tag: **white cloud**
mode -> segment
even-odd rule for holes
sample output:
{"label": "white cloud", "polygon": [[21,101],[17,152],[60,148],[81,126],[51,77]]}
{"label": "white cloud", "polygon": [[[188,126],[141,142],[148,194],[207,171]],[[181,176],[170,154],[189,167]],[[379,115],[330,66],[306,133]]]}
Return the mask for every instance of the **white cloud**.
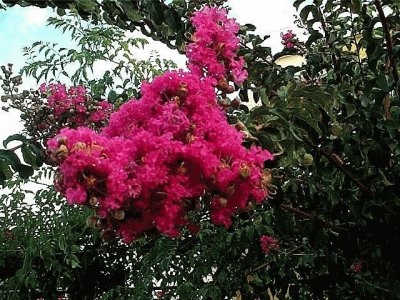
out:
{"label": "white cloud", "polygon": [[257,27],[256,34],[262,35],[271,35],[270,39],[267,40],[266,45],[272,48],[273,53],[280,51],[282,49],[280,33],[288,30],[289,29],[299,34],[299,31],[294,23],[294,18],[293,16],[296,12],[293,6],[293,1],[287,0],[249,0],[243,1],[233,0],[229,0],[228,5],[232,8],[230,15],[236,18],[237,21],[241,24],[251,23]]}
{"label": "white cloud", "polygon": [[23,23],[21,27],[29,28],[33,26],[38,27],[45,25],[46,21],[49,16],[49,10],[36,7],[25,7],[27,8],[22,8],[20,12],[21,13],[22,23]]}

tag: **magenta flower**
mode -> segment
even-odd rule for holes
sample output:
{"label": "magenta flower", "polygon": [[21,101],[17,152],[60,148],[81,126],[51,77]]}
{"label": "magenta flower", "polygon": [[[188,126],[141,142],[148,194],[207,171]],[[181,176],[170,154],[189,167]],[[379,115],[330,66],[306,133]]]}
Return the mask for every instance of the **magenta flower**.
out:
{"label": "magenta flower", "polygon": [[238,84],[242,83],[247,77],[247,72],[244,68],[245,61],[242,57],[238,57],[236,53],[239,47],[239,39],[237,35],[240,26],[235,20],[227,18],[227,11],[224,9],[206,7],[201,10],[193,14],[192,21],[195,31],[192,37],[192,42],[188,45],[186,54],[188,58],[188,68],[194,73],[200,76],[207,76],[214,79],[216,84],[221,81],[232,80]]}
{"label": "magenta flower", "polygon": [[[217,103],[216,85],[232,75],[238,82],[246,77],[243,58],[236,58],[238,24],[226,16],[226,11],[213,8],[206,8],[194,15],[192,20],[197,28],[194,39],[196,45],[187,53],[191,72],[172,71],[155,78],[151,83],[142,83],[141,98],[128,101],[110,116],[109,122],[99,133],[84,126],[73,129],[65,128],[47,144],[54,160],[58,162],[57,189],[66,196],[68,203],[89,206],[95,210],[98,219],[97,227],[107,233],[114,232],[126,242],[131,242],[141,236],[161,233],[175,238],[184,226],[195,234],[200,228],[189,219],[189,213],[204,207],[209,207],[212,222],[227,227],[231,225],[234,214],[266,199],[270,177],[269,173],[264,171],[264,161],[274,159],[271,154],[257,146],[246,148],[242,145],[244,136],[228,123],[224,112]],[[86,91],[82,88],[72,88],[67,92],[64,86],[59,85],[50,87],[49,105],[62,112],[72,106],[84,106]],[[107,117],[108,104],[99,103],[96,111],[84,120],[95,122]],[[203,61],[207,65],[200,65],[200,57]],[[211,60],[204,59],[208,55]]]}
{"label": "magenta flower", "polygon": [[271,251],[280,249],[279,248],[279,245],[278,240],[273,237],[266,235],[262,235],[260,238],[260,244],[261,248],[266,255],[269,255]]}
{"label": "magenta flower", "polygon": [[284,34],[285,33],[281,33],[282,42],[281,42],[284,46],[286,48],[290,49],[295,48],[298,42],[297,36],[290,30],[289,30]]}
{"label": "magenta flower", "polygon": [[[39,90],[42,94],[47,94],[47,105],[53,115],[55,120],[53,122],[60,124],[67,124],[74,127],[95,125],[93,127],[99,127],[104,121],[108,119],[113,109],[112,105],[106,101],[97,102],[90,98],[85,88],[81,86],[75,87],[71,87],[67,90],[66,86],[62,84],[51,84],[47,85],[44,83],[40,85]],[[47,124],[47,128],[52,124]]]}

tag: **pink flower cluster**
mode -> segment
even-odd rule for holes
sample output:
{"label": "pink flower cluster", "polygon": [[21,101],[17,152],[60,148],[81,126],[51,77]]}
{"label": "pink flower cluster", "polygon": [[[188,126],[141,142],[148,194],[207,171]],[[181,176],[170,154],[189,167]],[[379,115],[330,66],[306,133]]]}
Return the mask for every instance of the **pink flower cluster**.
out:
{"label": "pink flower cluster", "polygon": [[266,255],[269,255],[272,250],[277,250],[279,249],[279,245],[278,240],[273,237],[266,235],[262,235],[260,238],[260,242],[261,248]]}
{"label": "pink flower cluster", "polygon": [[215,79],[215,84],[225,92],[231,92],[233,87],[229,87],[228,81],[233,81],[238,84],[242,83],[247,77],[247,71],[243,69],[245,63],[243,57],[238,57],[236,53],[239,47],[239,39],[237,36],[239,29],[239,24],[233,19],[227,18],[227,11],[224,9],[206,7],[195,13],[191,19],[195,32],[192,37],[192,42],[188,45],[186,53],[188,60],[188,69],[199,76],[205,76]]}
{"label": "pink flower cluster", "polygon": [[[97,214],[89,218],[87,223],[102,229],[102,239],[108,239],[116,234],[128,243],[144,235],[161,233],[174,237],[185,227],[194,234],[200,229],[190,218],[190,212],[209,208],[211,222],[228,227],[232,224],[232,214],[249,209],[253,203],[259,203],[266,198],[271,177],[271,173],[263,169],[265,160],[270,160],[274,157],[267,151],[255,146],[248,149],[242,146],[244,136],[228,123],[224,112],[217,102],[216,81],[231,75],[239,82],[245,79],[242,60],[236,60],[234,52],[237,48],[237,24],[226,17],[226,11],[213,8],[206,8],[196,13],[192,20],[197,29],[193,48],[189,45],[188,55],[191,72],[177,71],[167,72],[150,83],[143,83],[140,100],[132,99],[112,113],[108,124],[98,133],[84,126],[76,129],[65,128],[54,138],[48,142],[48,147],[59,166],[56,188],[66,196],[68,203],[91,206]],[[72,97],[59,97],[63,99],[75,98],[85,92],[75,90]],[[55,97],[50,99],[49,104],[58,101]],[[206,62],[201,68],[200,62]],[[207,70],[206,77],[202,70]]]}
{"label": "pink flower cluster", "polygon": [[355,273],[361,273],[363,269],[363,263],[359,261],[354,262],[349,269]]}
{"label": "pink flower cluster", "polygon": [[296,34],[293,33],[292,30],[289,30],[285,33],[281,33],[282,42],[281,43],[285,46],[283,47],[288,48],[290,49],[295,47],[297,42],[297,39]]}
{"label": "pink flower cluster", "polygon": [[230,227],[232,214],[245,209],[252,201],[259,203],[266,197],[270,174],[262,172],[264,161],[272,159],[271,153],[256,146],[247,149],[241,145],[243,138],[242,134],[227,123],[225,115],[217,103],[215,91],[209,79],[200,79],[196,74],[180,72],[168,72],[157,78],[150,84],[143,84],[141,101],[131,100],[120,107],[119,111],[112,114],[108,125],[99,133],[83,127],[76,129],[63,129],[57,137],[49,141],[48,147],[59,154],[61,161],[57,183],[58,189],[66,196],[68,203],[89,205],[95,208],[102,229],[113,229],[126,242],[130,242],[146,233],[159,232],[173,237],[179,235],[181,227],[191,225],[188,213],[205,205],[211,208],[210,218],[214,223]]}
{"label": "pink flower cluster", "polygon": [[39,89],[40,93],[47,95],[47,106],[52,110],[56,124],[64,124],[75,127],[80,126],[99,125],[109,118],[113,108],[111,104],[106,101],[97,102],[90,98],[85,88],[81,86],[75,87],[71,87],[67,90],[66,86],[62,84],[52,84],[46,85],[44,82]]}

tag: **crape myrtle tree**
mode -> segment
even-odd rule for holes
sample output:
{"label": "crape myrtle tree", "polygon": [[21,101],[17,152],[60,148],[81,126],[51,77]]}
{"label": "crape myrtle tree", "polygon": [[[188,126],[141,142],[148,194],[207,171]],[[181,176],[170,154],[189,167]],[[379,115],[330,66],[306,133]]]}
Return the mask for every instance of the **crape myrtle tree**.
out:
{"label": "crape myrtle tree", "polygon": [[[167,72],[139,89],[133,78],[142,74],[138,69],[122,78],[131,89],[113,84],[117,74],[109,74],[109,82],[93,81],[82,73],[64,75],[71,78],[76,88],[66,89],[58,83],[42,86],[38,92],[14,95],[21,79],[4,66],[2,76],[6,105],[22,110],[27,126],[23,133],[11,136],[3,145],[18,139],[20,145],[1,150],[0,171],[3,185],[13,192],[2,195],[1,292],[4,299],[53,298],[63,293],[71,299],[151,299],[155,297],[166,299],[271,299],[392,299],[400,297],[399,214],[400,169],[398,163],[399,114],[398,39],[399,9],[397,1],[293,1],[299,12],[298,25],[308,33],[304,44],[297,48],[307,59],[305,66],[282,68],[276,65],[268,47],[268,38],[253,34],[254,26],[248,24],[238,27],[224,15],[223,1],[136,1],[3,1],[4,6],[16,4],[56,7],[60,15],[71,9],[96,26],[107,22],[113,30],[137,30],[187,55],[189,72]],[[25,74],[42,80],[57,77],[46,66],[46,61],[55,66],[54,73],[66,71],[61,61],[73,61],[73,52],[52,56],[49,46],[36,44],[26,50],[32,58],[24,69]],[[56,184],[39,189],[29,207],[24,199],[29,193],[21,183],[55,177]],[[80,64],[84,69],[103,56],[101,43],[97,51],[88,46]],[[250,110],[240,102],[249,101],[250,90],[259,106]],[[285,47],[293,48],[294,35],[283,34]],[[34,125],[49,125],[38,135]],[[226,96],[236,90],[240,99]],[[46,117],[34,122],[40,110]],[[68,25],[61,20],[52,20],[53,24]],[[141,100],[127,101],[132,95]],[[41,48],[44,58],[37,59]],[[233,37],[239,28],[239,40]],[[96,41],[86,38],[90,46]]]}

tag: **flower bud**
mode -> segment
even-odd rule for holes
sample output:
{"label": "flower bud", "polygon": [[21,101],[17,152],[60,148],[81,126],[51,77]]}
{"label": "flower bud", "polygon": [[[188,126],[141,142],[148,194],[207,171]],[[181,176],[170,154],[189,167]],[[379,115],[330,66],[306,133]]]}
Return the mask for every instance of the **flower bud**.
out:
{"label": "flower bud", "polygon": [[175,96],[171,98],[171,101],[175,102],[177,105],[178,106],[182,105],[181,104],[181,100],[180,97],[176,96]]}
{"label": "flower bud", "polygon": [[94,227],[92,228],[96,227],[97,221],[98,221],[96,216],[89,216],[86,220],[86,225],[89,227]]}
{"label": "flower bud", "polygon": [[61,136],[57,138],[57,141],[59,145],[66,145],[67,141],[67,137],[63,136]]}
{"label": "flower bud", "polygon": [[218,43],[215,48],[215,50],[217,53],[217,55],[219,55],[223,52],[225,48],[225,44],[223,43]]}
{"label": "flower bud", "polygon": [[239,98],[234,98],[236,99],[232,100],[231,105],[234,109],[238,109],[241,103],[241,102]]}
{"label": "flower bud", "polygon": [[222,89],[220,90],[225,91],[228,87],[229,85],[227,80],[225,79],[227,78],[221,78],[218,82],[217,88]]}
{"label": "flower bud", "polygon": [[186,97],[188,93],[187,84],[186,82],[181,82],[177,92],[177,96],[181,98],[182,98]]}
{"label": "flower bud", "polygon": [[114,231],[111,229],[106,229],[104,230],[100,233],[100,235],[101,239],[105,242],[110,241],[114,239],[115,239],[116,235]]}
{"label": "flower bud", "polygon": [[96,223],[96,227],[99,229],[103,229],[107,228],[107,220],[105,219],[98,219]]}
{"label": "flower bud", "polygon": [[238,130],[242,130],[246,131],[247,129],[247,128],[243,122],[239,121],[235,124],[235,128]]}
{"label": "flower bud", "polygon": [[113,218],[120,221],[124,219],[125,218],[125,214],[124,210],[117,210],[112,213]]}
{"label": "flower bud", "polygon": [[243,164],[239,169],[239,173],[242,178],[245,179],[249,177],[251,172],[251,169],[245,164]]}
{"label": "flower bud", "polygon": [[65,145],[61,145],[57,151],[56,154],[57,159],[64,159],[68,156],[69,152],[68,148]]}
{"label": "flower bud", "polygon": [[251,211],[253,208],[253,202],[249,201],[246,206],[246,211]]}
{"label": "flower bud", "polygon": [[251,134],[247,131],[241,130],[240,131],[243,135],[245,139],[247,139],[251,138]]}
{"label": "flower bud", "polygon": [[89,203],[90,205],[94,207],[98,202],[98,201],[97,197],[93,196],[91,198],[90,196]]}
{"label": "flower bud", "polygon": [[220,206],[225,208],[227,206],[227,202],[228,202],[226,198],[222,197],[218,197],[216,200]]}
{"label": "flower bud", "polygon": [[303,158],[303,160],[302,165],[305,166],[309,166],[313,164],[313,156],[311,154],[307,153],[306,153]]}
{"label": "flower bud", "polygon": [[220,99],[218,102],[218,103],[220,106],[225,108],[230,106],[230,103],[225,99]]}
{"label": "flower bud", "polygon": [[196,138],[195,136],[191,134],[187,134],[186,138],[186,142],[189,143],[193,142]]}
{"label": "flower bud", "polygon": [[270,186],[272,179],[272,175],[270,170],[264,170],[262,175],[261,178],[261,184],[264,188]]}
{"label": "flower bud", "polygon": [[234,86],[230,85],[228,85],[224,91],[228,94],[233,93],[235,90]]}

